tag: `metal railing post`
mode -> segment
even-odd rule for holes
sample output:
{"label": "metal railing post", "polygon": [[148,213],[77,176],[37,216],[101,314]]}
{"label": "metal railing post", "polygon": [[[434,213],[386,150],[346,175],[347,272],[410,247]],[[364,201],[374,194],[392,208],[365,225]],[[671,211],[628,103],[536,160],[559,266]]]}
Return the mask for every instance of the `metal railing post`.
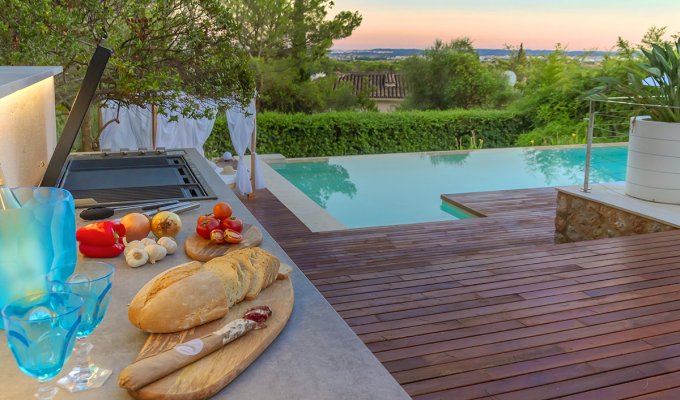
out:
{"label": "metal railing post", "polygon": [[589,107],[588,127],[587,134],[586,161],[584,176],[584,181],[583,186],[581,190],[584,192],[590,192],[589,179],[591,164],[592,145],[595,117],[595,111],[594,102],[590,100]]}

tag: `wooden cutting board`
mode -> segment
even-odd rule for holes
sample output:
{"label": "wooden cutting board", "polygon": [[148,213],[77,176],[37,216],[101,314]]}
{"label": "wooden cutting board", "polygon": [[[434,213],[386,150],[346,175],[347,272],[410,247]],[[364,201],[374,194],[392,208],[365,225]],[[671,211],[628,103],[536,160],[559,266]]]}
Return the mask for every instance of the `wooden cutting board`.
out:
{"label": "wooden cutting board", "polygon": [[207,335],[241,316],[249,309],[258,305],[268,305],[272,310],[272,314],[265,329],[252,331],[208,356],[197,361],[166,377],[130,394],[136,399],[149,400],[194,400],[207,399],[225,387],[243,371],[274,341],[286,324],[292,312],[294,300],[294,293],[290,279],[278,280],[268,288],[261,292],[256,300],[244,301],[234,306],[224,318],[181,332],[169,334],[151,334],[142,349],[137,360],[162,352],[184,342]]}
{"label": "wooden cutting board", "polygon": [[184,245],[185,253],[191,258],[198,261],[205,262],[209,261],[214,258],[221,256],[229,252],[244,248],[255,247],[262,243],[263,237],[259,228],[253,225],[245,224],[243,231],[243,240],[237,244],[215,244],[208,240],[203,238],[194,232],[187,238]]}

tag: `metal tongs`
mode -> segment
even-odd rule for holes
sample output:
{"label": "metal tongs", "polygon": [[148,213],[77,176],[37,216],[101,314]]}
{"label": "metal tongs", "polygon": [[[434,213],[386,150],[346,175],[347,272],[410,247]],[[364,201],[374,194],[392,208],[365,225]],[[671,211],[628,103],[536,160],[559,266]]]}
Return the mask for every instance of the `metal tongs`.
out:
{"label": "metal tongs", "polygon": [[[181,203],[175,200],[176,201],[163,201],[116,207],[92,207],[84,210],[80,213],[80,217],[84,220],[99,220],[108,218],[114,215],[115,212],[125,210],[142,209],[144,215],[151,217],[160,211],[168,211],[179,212],[188,210],[199,207],[201,205],[196,202]],[[196,205],[193,207],[187,207],[190,205]]]}

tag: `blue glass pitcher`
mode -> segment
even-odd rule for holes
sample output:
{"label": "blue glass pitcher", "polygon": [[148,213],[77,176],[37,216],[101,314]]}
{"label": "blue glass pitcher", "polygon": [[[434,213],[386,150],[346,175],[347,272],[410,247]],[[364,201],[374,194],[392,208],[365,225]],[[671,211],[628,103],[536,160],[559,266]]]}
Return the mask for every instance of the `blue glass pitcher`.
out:
{"label": "blue glass pitcher", "polygon": [[[73,197],[68,191],[56,188],[28,187],[11,189],[21,208],[0,209],[0,309],[13,300],[35,293],[46,291],[45,275],[54,268],[68,266],[63,270],[67,277],[73,272],[77,259],[77,248],[75,236],[75,210]],[[4,327],[0,320],[0,328]]]}

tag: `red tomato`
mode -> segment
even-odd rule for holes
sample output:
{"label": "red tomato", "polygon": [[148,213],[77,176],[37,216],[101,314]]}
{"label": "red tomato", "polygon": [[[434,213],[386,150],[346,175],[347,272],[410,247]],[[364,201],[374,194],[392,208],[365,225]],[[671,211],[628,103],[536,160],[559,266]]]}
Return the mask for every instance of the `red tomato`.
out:
{"label": "red tomato", "polygon": [[209,217],[204,218],[197,224],[196,229],[197,234],[202,237],[206,239],[210,240],[211,236],[211,231],[220,227],[220,221],[213,217]]}
{"label": "red tomato", "polygon": [[219,219],[222,220],[228,218],[232,215],[232,209],[231,207],[228,203],[224,202],[219,202],[213,207],[213,211],[214,217]]}
{"label": "red tomato", "polygon": [[197,225],[201,223],[204,220],[210,218],[214,218],[213,214],[206,214],[198,217],[197,221]]}
{"label": "red tomato", "polygon": [[241,233],[243,230],[243,221],[233,216],[232,217],[225,219],[221,221],[221,226],[224,230],[228,229]]}
{"label": "red tomato", "polygon": [[230,229],[226,229],[224,232],[224,238],[227,244],[228,243],[239,243],[243,240],[243,236],[240,233]]}
{"label": "red tomato", "polygon": [[213,243],[220,244],[224,244],[225,242],[225,237],[224,232],[220,229],[213,229],[210,233],[210,239]]}

